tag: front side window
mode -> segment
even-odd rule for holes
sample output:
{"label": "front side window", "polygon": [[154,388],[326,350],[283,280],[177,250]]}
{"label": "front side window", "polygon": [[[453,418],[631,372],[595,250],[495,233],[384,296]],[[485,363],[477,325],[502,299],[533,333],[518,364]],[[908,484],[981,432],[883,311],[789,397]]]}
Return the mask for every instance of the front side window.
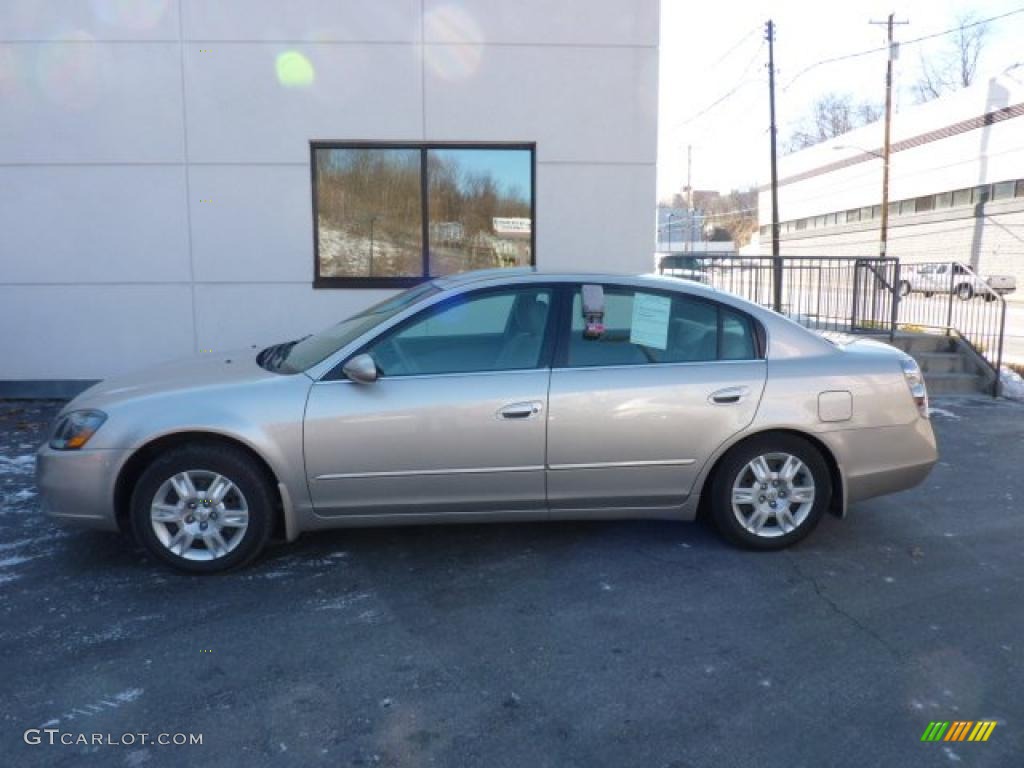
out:
{"label": "front side window", "polygon": [[315,287],[365,287],[414,284],[426,278],[476,269],[533,265],[534,261],[533,145],[381,145],[314,142],[312,148],[315,249]]}
{"label": "front side window", "polygon": [[753,325],[749,317],[717,304],[681,295],[605,286],[604,292],[603,332],[598,335],[588,334],[582,308],[581,289],[576,290],[572,306],[572,320],[566,356],[567,367],[583,367],[757,359],[757,347]]}
{"label": "front side window", "polygon": [[526,286],[517,288],[455,296],[425,310],[411,320],[388,332],[365,349],[373,357],[383,377],[485,372],[538,368],[542,365],[548,317],[552,301],[551,288],[539,286]]}

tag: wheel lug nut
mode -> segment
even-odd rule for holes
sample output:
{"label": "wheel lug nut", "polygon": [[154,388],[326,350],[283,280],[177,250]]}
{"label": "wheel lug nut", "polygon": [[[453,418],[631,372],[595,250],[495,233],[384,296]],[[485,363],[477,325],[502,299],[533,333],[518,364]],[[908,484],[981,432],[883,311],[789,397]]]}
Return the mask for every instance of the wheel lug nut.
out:
{"label": "wheel lug nut", "polygon": [[199,526],[201,530],[206,530],[209,524],[205,522],[201,522]]}
{"label": "wheel lug nut", "polygon": [[759,496],[759,501],[763,503],[766,499],[766,496],[762,494],[762,495]]}
{"label": "wheel lug nut", "polygon": [[775,501],[771,501],[769,504],[770,508],[774,509],[778,506],[777,505]]}

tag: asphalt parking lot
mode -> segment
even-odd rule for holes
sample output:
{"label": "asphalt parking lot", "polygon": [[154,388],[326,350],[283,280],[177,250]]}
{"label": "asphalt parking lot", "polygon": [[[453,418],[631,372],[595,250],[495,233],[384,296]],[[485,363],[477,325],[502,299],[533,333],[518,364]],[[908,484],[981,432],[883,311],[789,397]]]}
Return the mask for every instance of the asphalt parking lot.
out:
{"label": "asphalt parking lot", "polygon": [[[1017,766],[1024,749],[1024,486],[1024,405],[979,398],[940,401],[935,418],[942,461],[922,488],[856,505],[845,522],[828,516],[810,540],[783,554],[752,554],[731,549],[703,525],[657,522],[467,526],[344,531],[305,536],[238,573],[209,578],[179,576],[150,561],[115,535],[58,529],[38,513],[31,459],[57,404],[0,402],[0,763],[13,766],[128,765],[558,766]],[[24,730],[45,727],[73,734],[202,733],[202,746],[25,745]],[[987,743],[921,743],[921,735],[932,719],[999,721]]]}

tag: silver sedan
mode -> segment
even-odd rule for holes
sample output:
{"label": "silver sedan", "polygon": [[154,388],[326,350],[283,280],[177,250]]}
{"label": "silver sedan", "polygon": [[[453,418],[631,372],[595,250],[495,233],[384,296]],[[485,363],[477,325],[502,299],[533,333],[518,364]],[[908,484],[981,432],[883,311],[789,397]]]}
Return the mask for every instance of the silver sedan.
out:
{"label": "silver sedan", "polygon": [[305,531],[338,527],[478,521],[635,518],[693,519],[704,511],[726,538],[749,549],[779,549],[806,537],[828,509],[842,517],[851,502],[912,487],[924,479],[938,458],[922,375],[913,360],[890,346],[868,340],[827,339],[741,298],[679,279],[498,270],[433,280],[406,291],[317,334],[262,349],[200,357],[105,381],[84,392],[62,410],[36,464],[44,510],[61,521],[132,533],[154,557],[184,570],[211,573],[255,559],[272,535],[290,541]]}

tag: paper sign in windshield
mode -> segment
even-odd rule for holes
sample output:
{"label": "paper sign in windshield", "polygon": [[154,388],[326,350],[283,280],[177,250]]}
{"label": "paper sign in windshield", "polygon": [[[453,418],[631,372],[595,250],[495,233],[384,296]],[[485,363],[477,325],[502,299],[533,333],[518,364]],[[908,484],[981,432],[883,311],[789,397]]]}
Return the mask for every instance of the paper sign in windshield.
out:
{"label": "paper sign in windshield", "polygon": [[641,293],[636,293],[634,296],[630,343],[662,350],[666,350],[671,302],[670,298],[661,296]]}

